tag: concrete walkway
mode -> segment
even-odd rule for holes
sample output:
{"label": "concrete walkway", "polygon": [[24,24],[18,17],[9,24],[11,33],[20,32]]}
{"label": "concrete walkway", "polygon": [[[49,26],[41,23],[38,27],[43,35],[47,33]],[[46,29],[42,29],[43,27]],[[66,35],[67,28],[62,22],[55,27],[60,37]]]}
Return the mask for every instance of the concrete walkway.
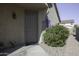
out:
{"label": "concrete walkway", "polygon": [[78,56],[79,56],[79,43],[75,38],[74,36],[70,35],[70,36],[67,41],[66,44],[67,42],[65,50],[65,55]]}
{"label": "concrete walkway", "polygon": [[50,47],[43,43],[42,42],[41,46],[45,51],[49,53],[49,55],[54,56],[79,56],[79,43],[75,38],[73,35],[70,35],[66,42],[66,45],[63,47]]}
{"label": "concrete walkway", "polygon": [[79,56],[79,43],[75,38],[73,35],[70,35],[66,42],[66,45],[63,47],[52,47],[48,46],[45,44],[35,45],[25,46],[21,48],[10,54],[7,56],[49,56],[47,55],[55,56]]}
{"label": "concrete walkway", "polygon": [[30,46],[31,47],[27,50],[27,54],[25,55],[30,56],[48,56],[48,53],[44,51],[44,49],[39,46],[41,45],[35,45],[33,46],[34,45]]}
{"label": "concrete walkway", "polygon": [[25,46],[19,49],[8,55],[9,56],[48,56],[48,53],[45,52],[43,48],[40,47],[40,45],[31,45],[29,46]]}

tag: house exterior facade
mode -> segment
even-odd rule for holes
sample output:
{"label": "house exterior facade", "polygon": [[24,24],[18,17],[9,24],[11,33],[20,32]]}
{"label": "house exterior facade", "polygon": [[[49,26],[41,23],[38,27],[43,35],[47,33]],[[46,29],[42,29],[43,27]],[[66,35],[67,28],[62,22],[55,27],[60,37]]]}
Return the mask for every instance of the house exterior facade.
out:
{"label": "house exterior facade", "polygon": [[57,9],[56,4],[52,3],[54,4],[44,3],[33,3],[35,4],[31,3],[23,3],[25,4],[21,3],[17,3],[19,4],[0,4],[0,42],[3,42],[4,44],[4,46],[8,47],[12,45],[10,44],[14,44],[15,46],[22,45],[36,44],[39,40],[40,35],[42,31],[43,30],[47,27],[55,25],[60,22],[60,20]]}

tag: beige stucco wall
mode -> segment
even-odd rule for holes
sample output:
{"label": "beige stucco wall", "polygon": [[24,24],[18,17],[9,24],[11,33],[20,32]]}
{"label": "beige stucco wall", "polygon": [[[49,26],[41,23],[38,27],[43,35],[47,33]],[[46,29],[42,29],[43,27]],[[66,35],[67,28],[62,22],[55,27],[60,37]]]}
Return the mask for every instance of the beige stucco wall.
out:
{"label": "beige stucco wall", "polygon": [[50,20],[50,26],[55,25],[58,23],[59,23],[59,21],[56,11],[54,4],[52,2],[52,7],[50,8],[48,8],[47,13],[49,14],[47,15],[49,20]]}
{"label": "beige stucco wall", "polygon": [[[24,42],[23,38],[24,40],[24,12],[23,8],[19,7],[15,5],[10,4],[12,5],[10,5],[6,4],[8,5],[3,4],[5,5],[0,5],[0,41],[4,42],[6,46],[7,46],[11,45],[9,43],[9,41],[14,41],[18,42],[14,44],[20,44],[18,43],[22,44]],[[12,16],[12,12],[15,12],[16,14],[16,19],[13,19]]]}
{"label": "beige stucco wall", "polygon": [[47,10],[42,10],[38,12],[38,36],[40,39],[40,35],[43,29],[44,24],[43,26],[43,24],[46,16]]}
{"label": "beige stucco wall", "polygon": [[[15,42],[13,41],[17,42],[14,44],[16,45],[24,44],[24,21],[25,17],[24,13],[25,9],[28,9],[21,6],[14,4],[0,4],[0,42],[4,42],[5,46],[10,46],[9,40],[10,41]],[[39,38],[42,30],[42,28],[43,24],[42,24],[45,19],[46,13],[47,11],[45,10],[47,9],[38,11],[38,36]],[[16,14],[16,19],[13,19],[12,16],[12,12],[15,12]]]}

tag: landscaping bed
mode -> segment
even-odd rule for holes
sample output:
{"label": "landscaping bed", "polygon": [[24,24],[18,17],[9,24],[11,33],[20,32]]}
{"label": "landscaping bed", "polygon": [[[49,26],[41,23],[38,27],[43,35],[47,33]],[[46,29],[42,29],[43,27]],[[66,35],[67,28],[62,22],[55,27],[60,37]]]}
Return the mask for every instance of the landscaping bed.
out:
{"label": "landscaping bed", "polygon": [[66,41],[69,37],[69,33],[68,29],[62,26],[58,25],[55,26],[50,28],[48,28],[44,31],[43,31],[41,36],[40,39],[41,42],[39,43],[42,48],[50,55],[57,56],[62,56],[66,54],[65,51],[66,53],[65,49],[66,51]]}

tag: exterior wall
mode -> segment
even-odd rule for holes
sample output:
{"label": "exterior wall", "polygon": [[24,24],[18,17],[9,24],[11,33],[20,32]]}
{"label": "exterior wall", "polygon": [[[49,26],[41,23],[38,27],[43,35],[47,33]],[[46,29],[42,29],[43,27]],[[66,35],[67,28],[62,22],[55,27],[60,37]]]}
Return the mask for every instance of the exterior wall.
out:
{"label": "exterior wall", "polygon": [[[15,42],[15,45],[21,44],[24,43],[24,11],[23,8],[20,8],[20,7],[11,4],[11,5],[0,5],[0,41],[4,42],[4,43],[6,46],[10,46],[10,44],[9,41],[12,41]],[[12,18],[12,12],[15,12],[16,13],[16,19],[14,19]],[[17,41],[15,42],[15,41]],[[17,42],[17,43],[16,43]]]}
{"label": "exterior wall", "polygon": [[40,35],[43,29],[44,24],[43,24],[46,16],[46,12],[48,11],[45,10],[41,10],[40,12],[39,10],[38,17],[38,37],[40,37]]}
{"label": "exterior wall", "polygon": [[56,10],[54,5],[53,3],[51,8],[48,8],[48,12],[47,10],[48,15],[47,15],[50,22],[50,26],[55,25],[58,23],[59,23],[59,21]]}
{"label": "exterior wall", "polygon": [[[27,8],[23,8],[18,5],[14,5],[10,4],[11,5],[7,4],[2,4],[4,5],[0,5],[0,42],[4,42],[5,46],[10,46],[10,43],[9,42],[11,41],[15,43],[15,45],[19,45],[22,44],[23,46],[24,42],[24,18],[25,20],[24,10]],[[46,11],[46,10],[40,10],[38,13],[38,36],[39,38],[42,30],[43,24],[44,19],[45,21]],[[12,16],[12,12],[15,12],[16,14],[16,19],[13,19]]]}

